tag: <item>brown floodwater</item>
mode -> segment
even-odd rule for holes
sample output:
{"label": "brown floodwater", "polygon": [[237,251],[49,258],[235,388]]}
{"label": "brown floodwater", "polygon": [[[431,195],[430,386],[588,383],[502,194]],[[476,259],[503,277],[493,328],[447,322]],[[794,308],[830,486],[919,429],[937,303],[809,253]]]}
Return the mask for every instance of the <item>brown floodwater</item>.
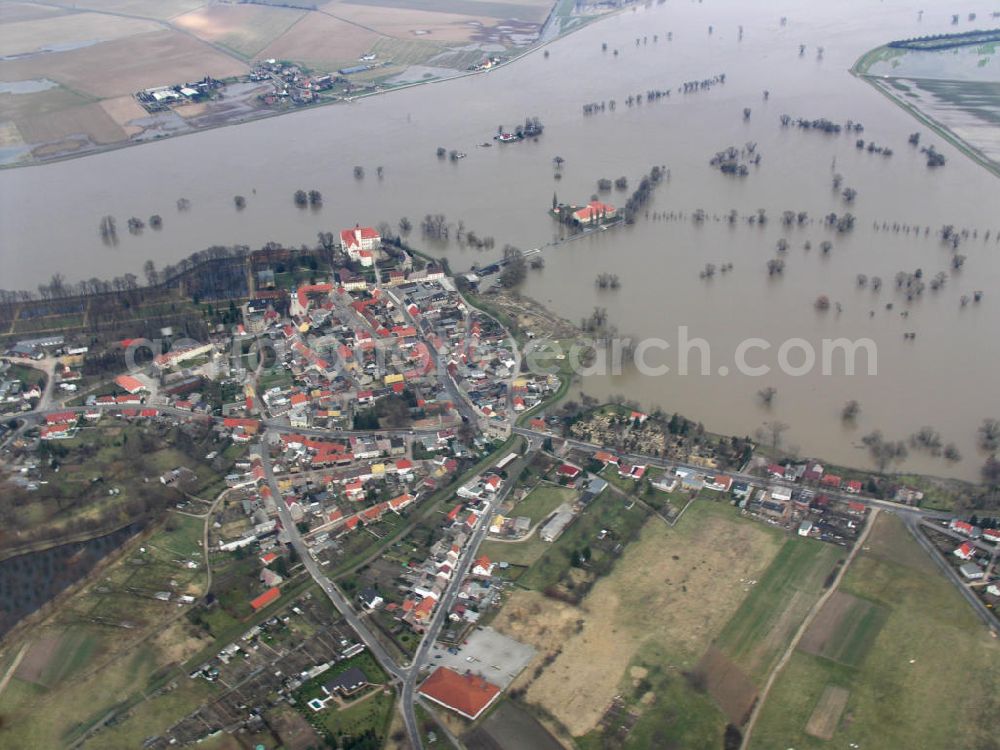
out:
{"label": "brown floodwater", "polygon": [[[686,215],[671,221],[648,220],[545,249],[545,270],[531,273],[523,291],[570,319],[579,320],[599,304],[622,333],[677,342],[679,325],[711,345],[711,375],[647,377],[631,372],[586,378],[581,389],[593,395],[622,394],[647,406],[679,411],[721,433],[751,433],[768,419],[787,422],[786,444],[833,462],[867,465],[859,436],[876,428],[895,440],[931,424],[964,455],[959,465],[913,452],[904,468],[974,478],[983,459],[975,449],[975,430],[983,416],[1000,416],[1000,244],[1000,182],[847,70],[859,55],[891,39],[968,29],[967,12],[989,19],[990,3],[971,2],[955,28],[946,10],[928,9],[918,22],[919,2],[859,0],[826,3],[669,0],[610,17],[550,45],[548,60],[539,52],[491,73],[44,166],[0,172],[0,288],[33,288],[58,271],[70,280],[138,272],[147,258],[162,266],[212,244],[314,243],[318,231],[440,212],[481,234],[528,249],[551,242],[559,230],[546,213],[555,190],[563,201],[585,202],[601,177],[628,176],[633,185],[653,164],[669,166],[671,179],[657,189],[648,210]],[[747,358],[776,367],[775,349],[787,338],[803,338],[819,351],[822,338],[870,338],[877,344],[877,375],[735,375],[733,352],[746,337],[765,337],[775,348]],[[909,304],[893,289],[896,271],[923,268],[926,281],[949,265],[949,255],[933,232],[946,223],[979,231],[959,248],[969,259],[942,287]],[[779,127],[779,114],[864,123],[863,137],[895,150],[892,159],[855,149],[854,137]],[[164,215],[164,229],[134,237],[122,230],[120,245],[109,249],[97,237],[98,219],[107,212],[118,217]],[[717,150],[754,141],[763,160],[744,178],[728,178],[707,164]],[[480,149],[501,123],[510,124],[538,115],[547,127],[539,141]],[[777,219],[788,208],[814,217],[849,210],[858,218],[853,233],[837,236],[816,222],[786,230]],[[946,167],[932,171],[905,139],[917,129],[947,157]],[[426,249],[449,258],[456,270],[494,257],[452,244]],[[765,207],[771,220],[763,227],[714,221],[734,208],[744,215]],[[296,188],[322,190],[325,206],[316,212],[298,210],[291,199]],[[782,236],[789,242],[782,277],[769,278],[764,267]],[[684,96],[679,84],[726,73],[726,84]],[[626,108],[624,98],[651,89],[673,89],[670,98]],[[872,229],[883,221],[932,227],[928,237]],[[830,187],[834,168],[859,195],[849,208]],[[844,428],[838,412],[848,398],[862,403],[856,427]],[[593,279],[604,270],[620,275],[620,290],[598,293]],[[582,104],[615,98],[617,109],[584,118]],[[707,281],[698,278],[705,263],[733,263],[733,270]],[[885,279],[879,295],[857,287],[858,273]],[[469,154],[457,164],[435,158],[438,145]],[[754,394],[767,385],[779,390],[770,409],[762,408]],[[820,293],[843,308],[820,313],[813,306]],[[983,302],[960,307],[960,297],[984,289]],[[564,157],[563,179],[554,181],[552,157]],[[191,210],[178,214],[174,203],[182,196],[191,200]],[[700,207],[710,218],[698,227],[689,218]],[[231,197],[246,195],[247,209],[237,213]],[[614,191],[606,200],[621,205],[628,194]],[[352,176],[355,164],[367,168],[363,181]],[[826,238],[834,243],[827,257],[818,248]]]}

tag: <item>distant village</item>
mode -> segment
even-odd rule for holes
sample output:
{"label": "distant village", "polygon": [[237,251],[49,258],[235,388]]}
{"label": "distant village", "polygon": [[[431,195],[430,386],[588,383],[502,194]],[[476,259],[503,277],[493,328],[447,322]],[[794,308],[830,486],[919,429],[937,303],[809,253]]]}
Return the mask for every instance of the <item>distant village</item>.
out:
{"label": "distant village", "polygon": [[[327,72],[311,71],[302,65],[272,58],[257,61],[248,75],[233,79],[220,80],[207,76],[198,81],[162,85],[141,90],[133,94],[136,101],[151,114],[169,111],[171,108],[218,99],[228,94],[227,87],[233,87],[242,95],[248,87],[256,90],[266,85],[268,90],[258,92],[255,99],[260,105],[271,108],[283,106],[305,106],[323,101],[330,102],[380,90],[380,84],[369,79],[357,80],[353,77],[392,65],[392,60],[381,59],[372,51],[360,56],[357,64]],[[507,58],[494,54],[487,54],[481,62],[469,66],[469,72],[484,72],[502,64]]]}

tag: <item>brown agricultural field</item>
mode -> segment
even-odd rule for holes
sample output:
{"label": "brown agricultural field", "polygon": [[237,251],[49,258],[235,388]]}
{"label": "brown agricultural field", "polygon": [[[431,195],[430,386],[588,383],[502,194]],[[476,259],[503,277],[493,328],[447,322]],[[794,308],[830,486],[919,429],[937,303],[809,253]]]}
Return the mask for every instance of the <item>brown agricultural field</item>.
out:
{"label": "brown agricultural field", "polygon": [[100,98],[108,98],[131,94],[144,88],[201,79],[206,74],[221,78],[247,73],[247,66],[180,32],[172,31],[157,31],[56,54],[49,54],[28,59],[0,62],[0,80],[23,80],[45,77],[78,91]]}
{"label": "brown agricultural field", "polygon": [[58,8],[25,2],[0,2],[0,24],[49,18],[67,13],[68,11]]}
{"label": "brown agricultural field", "polygon": [[305,11],[296,9],[253,5],[215,5],[201,8],[173,19],[172,24],[193,34],[199,38],[225,47],[244,57],[251,58],[284,33],[306,15]]}
{"label": "brown agricultural field", "polygon": [[142,127],[128,124],[133,120],[148,117],[148,113],[140,106],[133,96],[128,95],[100,101],[100,105],[115,122],[130,136],[143,131]]}
{"label": "brown agricultural field", "polygon": [[36,115],[20,118],[15,122],[26,142],[36,144],[49,143],[79,135],[86,135],[98,144],[108,144],[126,140],[126,133],[109,115],[99,103],[88,104],[42,115]]}
{"label": "brown agricultural field", "polygon": [[[385,35],[403,39],[423,38],[441,42],[468,42],[482,27],[495,25],[496,19],[485,15],[476,15],[474,3],[468,3],[469,13],[465,14],[438,12],[420,9],[395,8],[391,9],[375,6],[336,2],[324,7],[332,14],[356,24],[366,27]],[[430,33],[417,36],[417,31]]]}
{"label": "brown agricultural field", "polygon": [[828,644],[843,624],[849,613],[860,601],[851,594],[836,590],[830,597],[804,635],[798,646],[800,650],[816,655],[826,655],[825,651]]}
{"label": "brown agricultural field", "polygon": [[74,0],[73,4],[76,8],[157,19],[169,19],[202,6],[206,4],[207,0]]}
{"label": "brown agricultural field", "polygon": [[[39,116],[91,103],[92,99],[62,87],[58,86],[47,90],[33,93],[22,94],[0,93],[0,119],[16,120],[20,118],[32,116]],[[3,70],[3,63],[0,63],[0,70]]]}
{"label": "brown agricultural field", "polygon": [[43,684],[43,675],[47,673],[51,663],[58,651],[61,637],[54,633],[50,633],[30,643],[24,656],[18,666],[16,672],[17,678],[39,685]]}
{"label": "brown agricultural field", "polygon": [[374,22],[377,29],[379,21],[390,22],[397,13],[418,12],[428,14],[438,14],[490,19],[484,23],[493,24],[502,21],[517,19],[525,22],[542,23],[548,15],[554,3],[543,0],[528,0],[528,2],[496,0],[334,0],[322,6],[323,10],[339,17],[352,18],[359,8],[367,6],[376,11],[381,17]]}
{"label": "brown agricultural field", "polygon": [[3,31],[0,35],[0,57],[28,54],[42,49],[68,45],[101,42],[124,38],[161,29],[160,25],[151,21],[88,13],[76,13],[59,16],[4,24]]}
{"label": "brown agricultural field", "polygon": [[301,61],[307,64],[319,66],[325,64],[346,65],[366,53],[380,37],[377,33],[322,14],[311,13],[264,49],[256,56],[263,59],[272,58]]}
{"label": "brown agricultural field", "polygon": [[696,670],[705,680],[705,687],[731,723],[740,726],[744,724],[757,697],[757,690],[747,675],[717,647],[711,646],[699,663]]}
{"label": "brown agricultural field", "polygon": [[[535,593],[516,591],[501,611],[493,626],[517,638],[532,643],[540,653],[515,683],[515,688],[529,683],[526,698],[549,711],[576,737],[593,730],[619,688],[619,683],[644,642],[666,643],[677,661],[664,667],[682,670],[692,669],[736,610],[746,592],[742,580],[759,577],[777,553],[779,542],[768,529],[735,518],[728,507],[707,505],[693,506],[675,531],[656,519],[648,522],[637,541],[628,547],[610,575],[599,580],[579,607],[548,600]],[[533,682],[534,668],[547,658],[552,661]]]}
{"label": "brown agricultural field", "polygon": [[844,688],[828,685],[825,689],[806,725],[805,732],[813,736],[828,741],[832,739],[851,692]]}

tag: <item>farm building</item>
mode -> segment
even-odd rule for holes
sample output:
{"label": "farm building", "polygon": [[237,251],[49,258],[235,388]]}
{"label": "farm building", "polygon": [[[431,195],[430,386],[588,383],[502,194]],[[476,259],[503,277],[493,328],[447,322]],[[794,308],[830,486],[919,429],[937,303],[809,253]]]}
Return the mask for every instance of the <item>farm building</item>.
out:
{"label": "farm building", "polygon": [[959,567],[959,570],[966,579],[973,580],[978,580],[984,578],[984,572],[982,568],[976,564],[971,562],[968,562]]}
{"label": "farm building", "polygon": [[570,506],[565,503],[559,506],[554,514],[544,525],[540,530],[540,535],[543,541],[550,542],[554,542],[563,532],[569,525],[575,517]]}

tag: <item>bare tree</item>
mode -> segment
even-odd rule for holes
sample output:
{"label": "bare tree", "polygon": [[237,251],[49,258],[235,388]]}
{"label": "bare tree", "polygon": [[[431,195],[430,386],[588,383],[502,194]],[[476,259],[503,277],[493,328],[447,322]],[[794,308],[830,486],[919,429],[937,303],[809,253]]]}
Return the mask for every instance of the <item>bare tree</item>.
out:
{"label": "bare tree", "polygon": [[149,286],[155,286],[159,280],[159,275],[152,259],[146,261],[143,267],[143,272],[146,277]]}
{"label": "bare tree", "polygon": [[869,454],[880,473],[884,473],[890,464],[900,462],[906,459],[908,452],[905,444],[901,441],[889,441],[885,439],[880,430],[875,430],[862,438],[862,443],[868,448]]}
{"label": "bare tree", "polygon": [[513,288],[520,284],[524,279],[526,275],[526,262],[524,258],[523,253],[520,249],[511,245],[507,245],[504,249],[503,270],[500,275],[500,283],[507,288]]}
{"label": "bare tree", "polygon": [[989,456],[981,469],[981,475],[984,483],[992,489],[1000,489],[1000,463],[995,456]]}
{"label": "bare tree", "polygon": [[789,429],[789,425],[783,422],[775,420],[766,422],[763,425],[757,432],[758,439],[769,444],[773,452],[777,451],[781,445],[784,433]]}
{"label": "bare tree", "polygon": [[983,452],[994,454],[1000,450],[1000,420],[993,418],[985,418],[978,429],[978,446]]}
{"label": "bare tree", "polygon": [[943,443],[939,432],[931,426],[923,426],[909,438],[909,445],[914,449],[928,452],[933,456],[938,456],[942,453],[943,447]]}

